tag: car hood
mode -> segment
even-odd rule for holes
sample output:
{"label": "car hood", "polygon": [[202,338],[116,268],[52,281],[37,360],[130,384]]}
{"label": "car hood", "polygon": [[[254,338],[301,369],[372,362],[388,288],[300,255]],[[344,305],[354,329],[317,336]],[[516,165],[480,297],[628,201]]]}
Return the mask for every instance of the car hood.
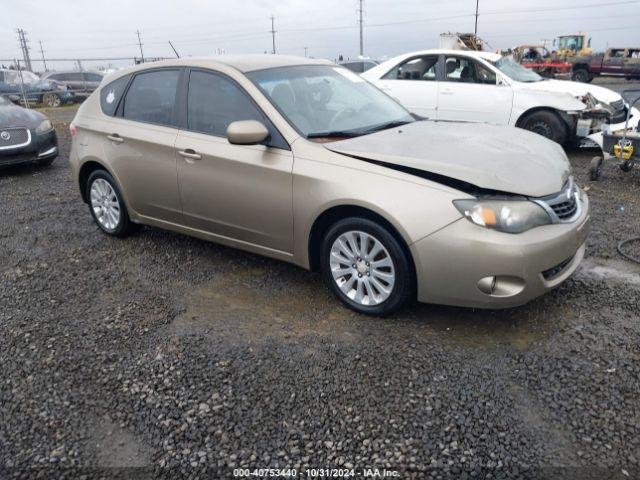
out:
{"label": "car hood", "polygon": [[596,99],[602,102],[611,103],[618,101],[622,98],[619,94],[607,88],[578,82],[562,80],[549,79],[538,82],[525,83],[520,81],[518,85],[520,89],[543,91],[561,93],[568,93],[575,97],[583,96],[590,92]]}
{"label": "car hood", "polygon": [[46,116],[36,111],[13,105],[4,106],[0,106],[0,129],[15,127],[20,127],[35,128],[42,121],[46,119]]}
{"label": "car hood", "polygon": [[403,126],[349,139],[322,144],[328,149],[334,152],[380,163],[390,167],[398,166],[413,169],[464,182],[485,189],[533,197],[546,196],[560,191],[570,172],[569,160],[559,145],[541,136],[518,128],[474,123],[419,121]]}

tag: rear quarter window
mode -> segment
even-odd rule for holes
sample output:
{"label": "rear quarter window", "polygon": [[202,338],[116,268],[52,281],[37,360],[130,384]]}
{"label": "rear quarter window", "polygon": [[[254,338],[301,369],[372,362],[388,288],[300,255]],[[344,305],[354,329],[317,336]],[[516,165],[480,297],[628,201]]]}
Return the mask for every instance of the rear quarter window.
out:
{"label": "rear quarter window", "polygon": [[115,114],[117,106],[128,83],[131,75],[125,75],[104,86],[101,90],[100,95],[100,100],[101,108],[104,114],[111,116]]}

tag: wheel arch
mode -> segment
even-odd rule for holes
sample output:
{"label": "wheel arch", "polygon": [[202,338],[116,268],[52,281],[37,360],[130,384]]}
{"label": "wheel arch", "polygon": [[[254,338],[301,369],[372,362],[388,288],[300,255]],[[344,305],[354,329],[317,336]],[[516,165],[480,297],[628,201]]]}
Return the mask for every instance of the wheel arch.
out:
{"label": "wheel arch", "polygon": [[106,165],[99,161],[91,159],[84,162],[81,166],[78,172],[78,182],[81,195],[83,201],[88,204],[87,180],[92,173],[97,170],[103,170],[110,174],[115,180],[122,191],[120,184],[112,171]]}
{"label": "wheel arch", "polygon": [[323,234],[336,222],[345,218],[354,217],[365,218],[376,222],[388,230],[390,234],[394,236],[409,259],[413,274],[415,279],[415,261],[409,247],[409,244],[405,237],[395,225],[381,214],[373,210],[366,207],[354,204],[342,204],[329,207],[317,216],[310,230],[307,245],[308,251],[309,269],[312,271],[318,271],[320,267],[320,248],[322,244]]}
{"label": "wheel arch", "polygon": [[548,112],[554,114],[562,123],[566,129],[565,143],[571,141],[575,138],[577,125],[577,117],[559,109],[548,106],[536,106],[524,111],[518,118],[515,124],[516,127],[523,128],[524,121],[530,116],[539,112]]}

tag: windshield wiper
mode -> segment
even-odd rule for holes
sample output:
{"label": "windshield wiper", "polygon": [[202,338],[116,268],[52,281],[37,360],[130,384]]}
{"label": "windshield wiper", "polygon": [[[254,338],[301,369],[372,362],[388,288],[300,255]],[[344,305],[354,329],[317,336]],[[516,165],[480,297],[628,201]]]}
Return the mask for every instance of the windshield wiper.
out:
{"label": "windshield wiper", "polygon": [[384,124],[375,126],[361,131],[361,134],[368,134],[373,133],[379,131],[385,130],[402,126],[413,122],[405,120],[395,120],[397,121],[388,122]]}
{"label": "windshield wiper", "polygon": [[356,131],[353,130],[349,131],[335,131],[317,132],[309,133],[306,138],[320,138],[343,137],[354,137],[364,134],[360,131]]}
{"label": "windshield wiper", "polygon": [[355,137],[370,134],[375,132],[397,127],[405,125],[413,122],[405,120],[400,121],[396,120],[396,121],[389,122],[379,125],[362,129],[354,130],[337,131],[317,132],[311,133],[307,135],[307,138],[342,137]]}

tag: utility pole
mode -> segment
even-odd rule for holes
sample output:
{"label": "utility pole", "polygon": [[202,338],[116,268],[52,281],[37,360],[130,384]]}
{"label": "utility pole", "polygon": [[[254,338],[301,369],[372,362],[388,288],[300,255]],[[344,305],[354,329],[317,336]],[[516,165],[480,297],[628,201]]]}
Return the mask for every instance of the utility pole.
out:
{"label": "utility pole", "polygon": [[364,12],[363,7],[364,0],[358,0],[359,2],[358,14],[359,18],[359,48],[361,58],[364,54],[363,41],[363,16]]}
{"label": "utility pole", "polygon": [[141,42],[140,32],[138,29],[136,32],[138,39],[138,44],[140,49],[141,57],[141,62],[144,63],[144,56],[142,46],[143,45]]}
{"label": "utility pole", "polygon": [[41,39],[40,41],[39,39],[40,50],[42,57],[43,64],[45,72],[48,71],[45,58],[44,52]]}
{"label": "utility pole", "polygon": [[474,35],[477,35],[478,26],[479,6],[479,0],[476,0],[476,5],[475,20],[475,24]]}
{"label": "utility pole", "polygon": [[274,25],[275,18],[272,14],[270,18],[271,20],[271,31],[270,31],[272,35],[272,54],[276,54],[275,34],[276,32]]}
{"label": "utility pole", "polygon": [[17,29],[18,37],[23,55],[23,59],[25,64],[26,69],[30,71],[32,70],[31,59],[30,60],[28,41],[26,38],[26,32],[22,29]]}
{"label": "utility pole", "polygon": [[307,48],[305,45],[304,50],[304,56],[307,57],[308,46]]}
{"label": "utility pole", "polygon": [[180,56],[177,51],[173,45],[171,41],[168,41],[169,44],[173,50],[177,58],[180,58]]}

